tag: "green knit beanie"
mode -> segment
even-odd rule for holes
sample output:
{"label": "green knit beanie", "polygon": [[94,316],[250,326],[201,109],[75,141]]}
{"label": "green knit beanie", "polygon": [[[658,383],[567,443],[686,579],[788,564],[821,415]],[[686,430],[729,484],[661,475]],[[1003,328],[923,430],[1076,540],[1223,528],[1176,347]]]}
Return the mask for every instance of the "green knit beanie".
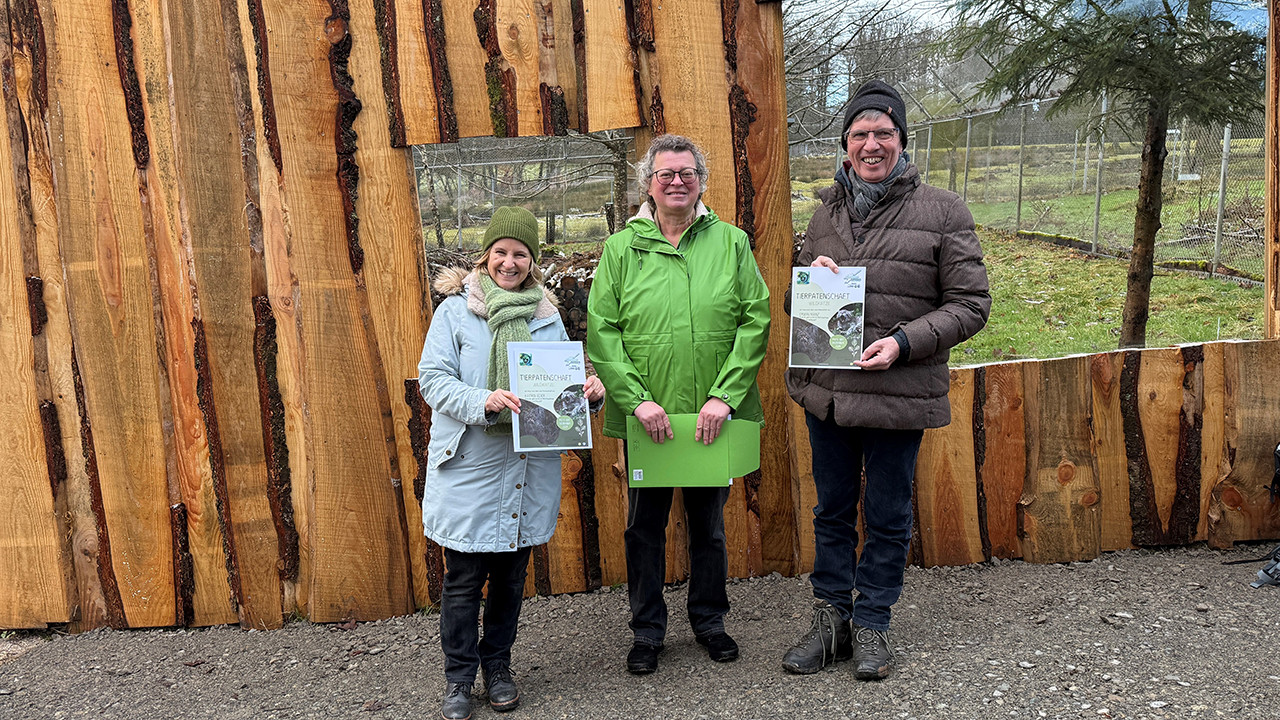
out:
{"label": "green knit beanie", "polygon": [[527,209],[516,206],[503,206],[496,209],[485,232],[482,250],[486,250],[499,239],[508,238],[518,240],[527,246],[534,261],[539,259],[540,252],[539,229],[536,217]]}

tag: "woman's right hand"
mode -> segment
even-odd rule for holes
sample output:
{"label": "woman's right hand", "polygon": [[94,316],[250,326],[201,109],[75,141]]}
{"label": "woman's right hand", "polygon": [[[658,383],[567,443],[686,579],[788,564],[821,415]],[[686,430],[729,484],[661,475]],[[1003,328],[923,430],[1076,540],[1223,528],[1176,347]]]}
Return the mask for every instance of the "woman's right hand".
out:
{"label": "woman's right hand", "polygon": [[674,438],[669,419],[664,409],[654,401],[643,401],[635,410],[633,414],[640,422],[655,443],[662,444],[665,440]]}
{"label": "woman's right hand", "polygon": [[520,400],[515,394],[507,390],[499,389],[493,391],[486,400],[485,405],[485,409],[487,413],[499,413],[504,409],[510,409],[513,413],[518,414],[520,406]]}
{"label": "woman's right hand", "polygon": [[839,273],[839,266],[829,257],[819,255],[811,262],[811,267],[823,267],[835,272]]}

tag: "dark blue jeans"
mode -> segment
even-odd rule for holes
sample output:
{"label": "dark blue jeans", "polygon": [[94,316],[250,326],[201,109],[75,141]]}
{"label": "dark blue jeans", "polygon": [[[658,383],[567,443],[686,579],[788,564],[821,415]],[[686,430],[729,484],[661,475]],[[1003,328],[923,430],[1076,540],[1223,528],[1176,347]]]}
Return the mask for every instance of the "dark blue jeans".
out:
{"label": "dark blue jeans", "polygon": [[[513,552],[485,553],[467,553],[444,548],[444,554],[447,567],[441,601],[441,643],[445,658],[445,675],[448,682],[474,683],[479,666],[489,667],[498,662],[509,664],[512,646],[516,636],[531,548],[525,547]],[[480,612],[482,592],[487,581],[489,585],[483,617],[484,632],[481,640],[477,622]]]}
{"label": "dark blue jeans", "polygon": [[[624,534],[628,573],[628,586],[632,618],[630,624],[636,643],[659,647],[663,645],[668,619],[667,608],[662,594],[666,570],[666,528],[672,502],[673,487],[629,489],[628,525]],[[687,607],[691,626],[696,636],[704,637],[724,631],[724,616],[730,608],[726,591],[727,563],[723,508],[729,494],[729,487],[681,488],[686,513],[690,556],[690,575]]]}
{"label": "dark blue jeans", "polygon": [[[829,602],[841,616],[869,629],[888,630],[892,605],[900,598],[912,531],[912,484],[923,431],[838,426],[806,412],[813,458],[813,472],[819,504],[814,508],[815,558],[811,581],[815,597]],[[864,469],[866,478],[864,516],[867,534],[861,558],[857,554],[857,511]],[[856,602],[851,598],[854,589],[859,593]]]}

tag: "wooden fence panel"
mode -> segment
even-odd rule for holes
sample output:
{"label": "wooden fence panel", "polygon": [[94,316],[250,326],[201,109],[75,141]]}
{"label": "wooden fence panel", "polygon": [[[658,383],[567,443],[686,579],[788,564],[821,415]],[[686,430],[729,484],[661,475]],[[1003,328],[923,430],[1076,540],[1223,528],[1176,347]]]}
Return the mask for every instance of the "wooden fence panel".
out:
{"label": "wooden fence panel", "polygon": [[1087,357],[1081,356],[1056,360],[1028,362],[1024,366],[1025,417],[1027,426],[1027,477],[1019,507],[1023,537],[1023,558],[1033,562],[1058,562],[1089,559],[1098,556],[1100,537],[1100,492],[1097,481],[1097,467],[1089,424],[1091,398]]}
{"label": "wooden fence panel", "polygon": [[[975,373],[975,434],[980,421],[981,433],[975,440],[975,461],[978,470],[979,496],[978,520],[985,529],[984,550],[991,557],[1008,559],[1022,556],[1018,506],[1028,476],[1026,426],[1024,414],[1023,371],[1019,364],[1004,363],[979,368]],[[966,418],[953,416],[952,423],[963,423]]]}
{"label": "wooden fence panel", "polygon": [[390,471],[396,452],[383,357],[371,318],[369,297],[362,274],[364,253],[360,243],[355,192],[359,179],[353,124],[359,109],[346,68],[354,40],[349,32],[350,17],[337,14],[327,1],[299,3],[263,2],[267,26],[275,30],[266,37],[272,62],[290,69],[272,76],[291,238],[293,268],[301,290],[298,310],[302,349],[301,377],[295,379],[306,404],[303,433],[308,466],[302,489],[295,484],[295,504],[307,504],[307,532],[303,564],[309,567],[309,586],[302,588],[309,618],[319,621],[381,617],[411,610],[405,539]]}
{"label": "wooden fence panel", "polygon": [[[494,125],[490,115],[495,106],[502,113],[501,93],[497,86],[491,91],[486,71],[491,59],[477,34],[474,12],[480,3],[464,2],[453,0],[428,0],[441,8],[433,12],[443,24],[442,31],[436,31],[440,24],[428,25],[427,41],[433,55],[439,55],[447,66],[451,91],[443,96],[442,104],[451,109],[456,132],[451,135],[442,129],[442,139],[508,134]],[[485,6],[491,9],[494,0],[484,0]],[[449,116],[447,110],[442,112],[447,124]],[[443,46],[443,52],[436,47],[435,42]],[[493,81],[500,84],[500,79],[495,75]]]}
{"label": "wooden fence panel", "polygon": [[[375,379],[379,386],[384,429],[391,428],[395,444],[390,453],[395,514],[400,523],[410,571],[414,564],[410,558],[422,557],[426,540],[420,531],[411,532],[405,514],[416,509],[404,502],[403,484],[418,475],[408,424],[410,412],[401,392],[404,378],[415,377],[431,309],[413,161],[409,150],[395,149],[384,118],[388,116],[388,106],[378,84],[379,45],[371,41],[377,0],[362,0],[351,4],[353,38],[365,38],[352,44],[350,66],[353,80],[351,89],[364,105],[351,126],[358,139],[354,160],[361,174],[353,210],[360,223],[358,239],[364,262],[356,275],[357,286],[367,297],[363,320],[371,344],[376,343],[382,376]],[[410,572],[413,589],[423,576]]]}
{"label": "wooden fence panel", "polygon": [[[229,38],[238,36],[238,19],[219,4],[169,4],[174,142],[183,212],[183,230],[191,257],[193,285],[197,288],[199,341],[194,350],[207,387],[200,395],[201,406],[210,421],[210,451],[217,491],[216,503],[206,506],[231,556],[218,569],[220,582],[197,588],[195,598],[211,593],[234,599],[240,622],[249,627],[276,628],[283,620],[279,541],[268,493],[267,441],[259,387],[258,328],[253,299],[266,293],[261,254],[261,235],[250,232],[249,212],[227,212],[227,207],[248,207],[252,192],[247,185],[239,141],[242,131],[238,110],[245,113],[247,73],[239,41],[232,45]],[[197,614],[196,625],[214,624],[214,619]],[[228,71],[209,71],[214,62]]]}
{"label": "wooden fence panel", "polygon": [[595,514],[600,525],[597,535],[602,585],[610,585],[625,582],[627,576],[623,532],[626,526],[628,511],[626,469],[622,441],[604,436],[601,431],[603,418],[597,415],[592,422],[593,444],[592,456]]}
{"label": "wooden fence panel", "polygon": [[959,565],[982,562],[985,558],[980,526],[975,463],[975,448],[972,418],[974,414],[974,369],[958,369],[951,372],[950,395],[953,417],[951,424],[944,428],[927,430],[917,464],[915,479],[915,491],[918,501],[916,512],[919,523],[919,542],[924,566]]}
{"label": "wooden fence panel", "polygon": [[1089,356],[1094,452],[1097,459],[1100,500],[1101,526],[1100,549],[1105,551],[1133,547],[1133,524],[1131,515],[1129,473],[1125,442],[1124,418],[1121,407],[1121,382],[1124,354],[1116,352]]}
{"label": "wooden fence panel", "polygon": [[[570,108],[576,107],[577,128],[583,132],[634,127],[642,125],[636,90],[637,66],[628,35],[629,29],[625,3],[590,3],[585,0],[569,0],[568,4],[572,15],[574,68],[576,72],[571,99],[569,79],[563,71],[560,78]],[[567,40],[561,35],[558,46],[564,48]],[[580,41],[577,30],[580,26],[582,30]],[[557,13],[562,4],[557,3]]]}
{"label": "wooden fence panel", "polygon": [[1205,541],[1209,539],[1209,514],[1215,485],[1229,473],[1229,467],[1225,444],[1226,421],[1225,406],[1225,343],[1216,342],[1203,345],[1203,376],[1201,426],[1201,454],[1197,476],[1199,505],[1195,541]]}
{"label": "wooden fence panel", "polygon": [[[49,107],[49,50],[43,17],[49,10],[32,0],[12,0],[8,5],[8,23],[13,75],[12,84],[4,80],[16,97],[5,94],[16,185],[20,188],[17,203],[19,227],[29,227],[34,251],[23,248],[29,283],[37,283],[40,290],[30,289],[43,305],[44,324],[35,337],[36,375],[49,422],[56,422],[56,430],[45,425],[46,443],[60,441],[65,475],[60,490],[54,493],[54,510],[66,519],[62,531],[74,568],[72,630],[97,627],[108,623],[108,603],[99,571],[101,558],[94,500],[84,449],[79,377],[75,363],[66,285],[59,239],[58,201],[54,189],[54,164]],[[51,449],[51,465],[57,472],[56,450]],[[20,120],[14,116],[12,104],[16,99]],[[41,359],[46,363],[42,378]]]}
{"label": "wooden fence panel", "polygon": [[722,13],[736,12],[723,18],[724,52],[729,72],[729,111],[736,197],[734,223],[751,237],[758,264],[771,291],[771,348],[760,371],[762,403],[765,414],[765,437],[775,441],[762,443],[760,472],[749,479],[750,511],[748,518],[753,536],[760,535],[761,565],[752,572],[794,574],[800,565],[799,536],[794,510],[791,465],[784,441],[791,402],[782,380],[786,367],[785,349],[789,338],[789,319],[783,309],[783,298],[790,284],[793,247],[782,47],[782,18],[777,5],[744,2],[722,3]]}
{"label": "wooden fence panel", "polygon": [[265,13],[261,0],[220,0],[235,107],[240,126],[239,142],[242,147],[245,207],[249,230],[255,328],[254,347],[268,479],[266,489],[277,538],[282,613],[306,613],[310,573],[309,535],[311,508],[304,496],[310,464],[306,449],[302,376],[302,341],[299,322],[300,288],[292,259],[293,231],[288,212],[277,113],[271,74],[272,59]]}
{"label": "wooden fence panel", "polygon": [[437,80],[439,73],[433,62],[431,45],[428,40],[428,23],[425,13],[426,8],[439,5],[429,0],[375,0],[374,6],[383,60],[381,77],[386,96],[390,143],[396,146],[411,144],[437,143],[446,139],[442,134],[442,120]]}
{"label": "wooden fence panel", "polygon": [[1275,382],[1276,370],[1280,365],[1280,340],[1258,343],[1229,343],[1224,346],[1225,400],[1225,444],[1229,472],[1213,487],[1208,520],[1208,540],[1212,547],[1228,547],[1235,541],[1276,538],[1280,533],[1280,501],[1270,495],[1269,488],[1273,472],[1273,454],[1280,439],[1280,417],[1275,410],[1280,404],[1280,383]]}
{"label": "wooden fence panel", "polygon": [[[0,469],[0,497],[5,498],[6,510],[0,518],[0,577],[10,580],[0,585],[0,628],[43,628],[48,622],[67,622],[72,619],[70,560],[61,540],[60,513],[55,511],[55,497],[66,492],[60,486],[65,480],[65,460],[60,470],[49,466],[62,458],[56,420],[44,421],[42,413],[57,418],[53,404],[43,405],[37,386],[34,337],[41,322],[42,287],[29,287],[23,253],[34,254],[33,235],[25,243],[18,219],[26,210],[17,206],[19,195],[15,182],[15,154],[22,156],[20,164],[25,165],[25,145],[14,144],[15,129],[10,121],[0,136],[0,363],[9,370],[0,377]],[[6,97],[6,105],[17,109],[16,98]],[[6,77],[5,91],[12,90]]]}
{"label": "wooden fence panel", "polygon": [[139,167],[146,238],[153,263],[161,325],[162,357],[168,401],[164,416],[172,418],[172,453],[176,460],[176,474],[170,477],[169,497],[173,539],[177,625],[208,625],[236,621],[232,595],[239,595],[239,576],[232,572],[234,539],[228,535],[219,510],[227,507],[225,466],[212,390],[207,340],[195,280],[189,224],[185,220],[176,146],[177,118],[172,115],[171,85],[185,88],[191,84],[190,64],[171,66],[166,29],[169,20],[159,2],[136,2],[126,7],[117,6],[117,13],[129,12],[139,96],[126,99],[130,112],[140,112],[145,138],[135,138],[135,154],[144,142],[151,161]]}
{"label": "wooden fence panel", "polygon": [[1186,544],[1194,539],[1199,522],[1202,404],[1202,350],[1198,347],[1127,351],[1121,378],[1121,390],[1129,473],[1134,543],[1141,545]]}
{"label": "wooden fence panel", "polygon": [[42,12],[49,49],[50,97],[60,236],[78,367],[83,389],[82,412],[91,422],[86,440],[93,510],[99,542],[99,571],[111,625],[139,627],[173,625],[176,621],[173,532],[171,526],[169,460],[172,449],[162,429],[170,420],[161,409],[167,401],[158,354],[162,351],[152,274],[155,261],[139,200],[146,190],[140,183],[147,164],[147,146],[129,31],[123,20],[101,3],[68,0]]}
{"label": "wooden fence panel", "polygon": [[791,461],[790,473],[792,490],[794,524],[797,540],[797,572],[810,572],[813,567],[815,548],[815,535],[813,525],[813,513],[817,500],[812,468],[812,450],[803,408],[788,399],[787,438],[788,453]]}

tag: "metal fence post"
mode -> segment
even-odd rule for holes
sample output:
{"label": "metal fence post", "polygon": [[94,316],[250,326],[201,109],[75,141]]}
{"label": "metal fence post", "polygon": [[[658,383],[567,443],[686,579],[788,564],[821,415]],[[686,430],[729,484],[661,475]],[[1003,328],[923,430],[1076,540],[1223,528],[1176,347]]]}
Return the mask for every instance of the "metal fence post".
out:
{"label": "metal fence post", "polygon": [[1184,167],[1184,162],[1191,149],[1188,133],[1188,120],[1184,117],[1181,127],[1178,132],[1176,172],[1174,179],[1176,181],[1183,175]]}
{"label": "metal fence post", "polygon": [[925,165],[924,172],[924,182],[929,182],[929,175],[931,156],[933,128],[933,122],[928,125]]}
{"label": "metal fence post", "polygon": [[987,202],[987,191],[992,175],[991,171],[992,161],[992,150],[994,143],[994,134],[995,120],[993,116],[988,122],[988,147],[986,155],[986,166],[983,178],[983,184],[982,201]]}
{"label": "metal fence post", "polygon": [[1231,136],[1231,124],[1229,123],[1224,126],[1219,184],[1213,260],[1210,269],[1210,277],[1214,275],[1220,263],[1223,222],[1224,218]]}
{"label": "metal fence post", "polygon": [[1083,155],[1082,192],[1083,193],[1088,193],[1088,185],[1090,166],[1089,160],[1090,156],[1090,151],[1091,135],[1086,133],[1085,144]]}
{"label": "metal fence post", "polygon": [[972,120],[972,116],[966,118],[966,146],[965,157],[964,176],[962,194],[962,199],[967,202],[967,190],[970,172],[971,142]]}
{"label": "metal fence post", "polygon": [[1027,108],[1024,104],[1021,110],[1021,117],[1019,137],[1018,182],[1016,201],[1016,210],[1015,233],[1021,231],[1021,224],[1023,197],[1023,193],[1025,150],[1025,132],[1027,120]]}
{"label": "metal fence post", "polygon": [[1074,185],[1074,180],[1077,175],[1078,169],[1079,143],[1079,128],[1076,128],[1073,144],[1073,169],[1072,180],[1068,187],[1068,192],[1070,192]]}
{"label": "metal fence post", "polygon": [[1102,98],[1102,119],[1099,136],[1095,186],[1095,200],[1093,230],[1093,238],[1091,248],[1091,253],[1097,255],[1100,227],[1100,220],[1101,202],[1103,190],[1103,167],[1106,131],[1107,113],[1107,97],[1104,91]]}
{"label": "metal fence post", "polygon": [[461,162],[457,168],[456,181],[456,189],[457,193],[456,204],[457,226],[457,240],[456,244],[458,249],[462,250],[463,203],[462,205],[462,169]]}

